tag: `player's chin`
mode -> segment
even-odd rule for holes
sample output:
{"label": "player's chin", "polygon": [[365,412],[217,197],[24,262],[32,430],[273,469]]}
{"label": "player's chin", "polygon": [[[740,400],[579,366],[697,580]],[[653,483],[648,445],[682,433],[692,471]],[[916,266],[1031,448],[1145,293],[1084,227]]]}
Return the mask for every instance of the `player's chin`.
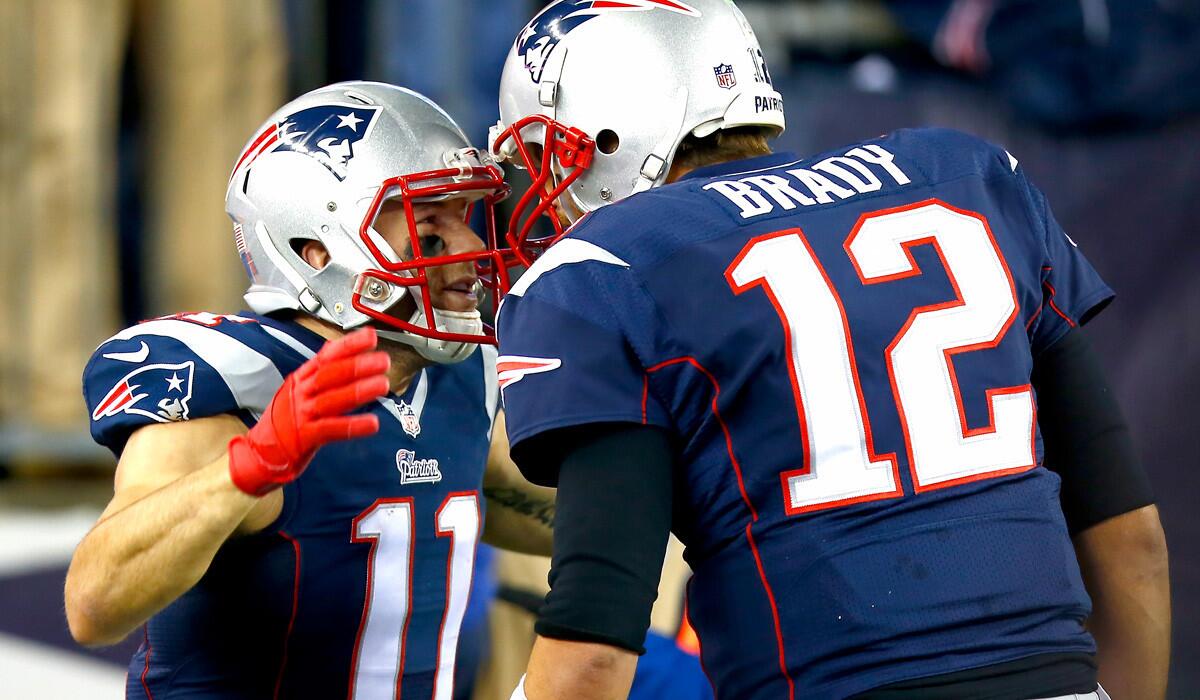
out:
{"label": "player's chin", "polygon": [[478,310],[479,298],[473,290],[465,291],[450,289],[443,289],[433,296],[433,303],[436,308],[448,311],[467,313]]}

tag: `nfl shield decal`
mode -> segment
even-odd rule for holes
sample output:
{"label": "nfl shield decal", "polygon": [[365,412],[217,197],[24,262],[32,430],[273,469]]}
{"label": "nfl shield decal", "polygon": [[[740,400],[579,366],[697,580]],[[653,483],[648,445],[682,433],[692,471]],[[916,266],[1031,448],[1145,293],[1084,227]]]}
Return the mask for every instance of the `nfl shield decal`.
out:
{"label": "nfl shield decal", "polygon": [[418,437],[421,431],[419,417],[411,405],[404,401],[397,402],[397,416],[404,432],[414,438]]}
{"label": "nfl shield decal", "polygon": [[721,88],[730,89],[736,86],[737,82],[732,65],[728,64],[722,64],[713,68],[717,83]]}

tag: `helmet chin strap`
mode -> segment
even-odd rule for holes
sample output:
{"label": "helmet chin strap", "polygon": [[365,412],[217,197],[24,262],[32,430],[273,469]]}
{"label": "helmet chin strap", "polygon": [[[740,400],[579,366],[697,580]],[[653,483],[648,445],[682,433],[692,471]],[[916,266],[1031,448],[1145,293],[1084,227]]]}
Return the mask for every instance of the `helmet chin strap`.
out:
{"label": "helmet chin strap", "polygon": [[[378,329],[379,337],[411,346],[420,355],[427,360],[440,364],[452,364],[460,362],[472,356],[479,344],[459,341],[448,341],[425,337],[406,331],[388,330]],[[478,311],[461,312],[439,309],[434,307],[434,327],[445,332],[478,335],[483,333],[483,321]],[[419,307],[409,319],[410,323],[420,326],[426,325],[425,313]]]}

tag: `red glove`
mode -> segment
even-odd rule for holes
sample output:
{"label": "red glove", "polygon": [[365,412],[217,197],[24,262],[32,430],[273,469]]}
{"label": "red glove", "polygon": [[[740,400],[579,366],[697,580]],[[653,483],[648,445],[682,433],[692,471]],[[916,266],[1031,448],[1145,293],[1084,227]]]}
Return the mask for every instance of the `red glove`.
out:
{"label": "red glove", "polygon": [[234,485],[248,494],[261,496],[298,478],[308,465],[318,448],[330,442],[366,437],[379,431],[378,417],[371,415],[343,415],[389,392],[389,381],[386,375],[391,361],[385,352],[371,352],[376,347],[377,337],[374,328],[366,328],[326,344],[319,353],[287,377],[258,422],[247,434],[236,437],[229,442],[229,468]]}

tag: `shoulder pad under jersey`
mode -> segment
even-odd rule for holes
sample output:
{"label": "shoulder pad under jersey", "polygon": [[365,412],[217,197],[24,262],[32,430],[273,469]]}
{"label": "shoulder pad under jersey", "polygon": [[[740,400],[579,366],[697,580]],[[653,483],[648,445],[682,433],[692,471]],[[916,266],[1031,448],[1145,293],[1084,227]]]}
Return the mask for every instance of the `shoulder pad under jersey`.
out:
{"label": "shoulder pad under jersey", "polygon": [[119,454],[131,433],[144,425],[181,421],[229,413],[257,418],[284,380],[304,359],[297,349],[299,341],[276,328],[266,326],[253,317],[196,313],[155,319],[132,326],[109,338],[95,350],[83,374],[83,389],[90,416],[92,438]]}

